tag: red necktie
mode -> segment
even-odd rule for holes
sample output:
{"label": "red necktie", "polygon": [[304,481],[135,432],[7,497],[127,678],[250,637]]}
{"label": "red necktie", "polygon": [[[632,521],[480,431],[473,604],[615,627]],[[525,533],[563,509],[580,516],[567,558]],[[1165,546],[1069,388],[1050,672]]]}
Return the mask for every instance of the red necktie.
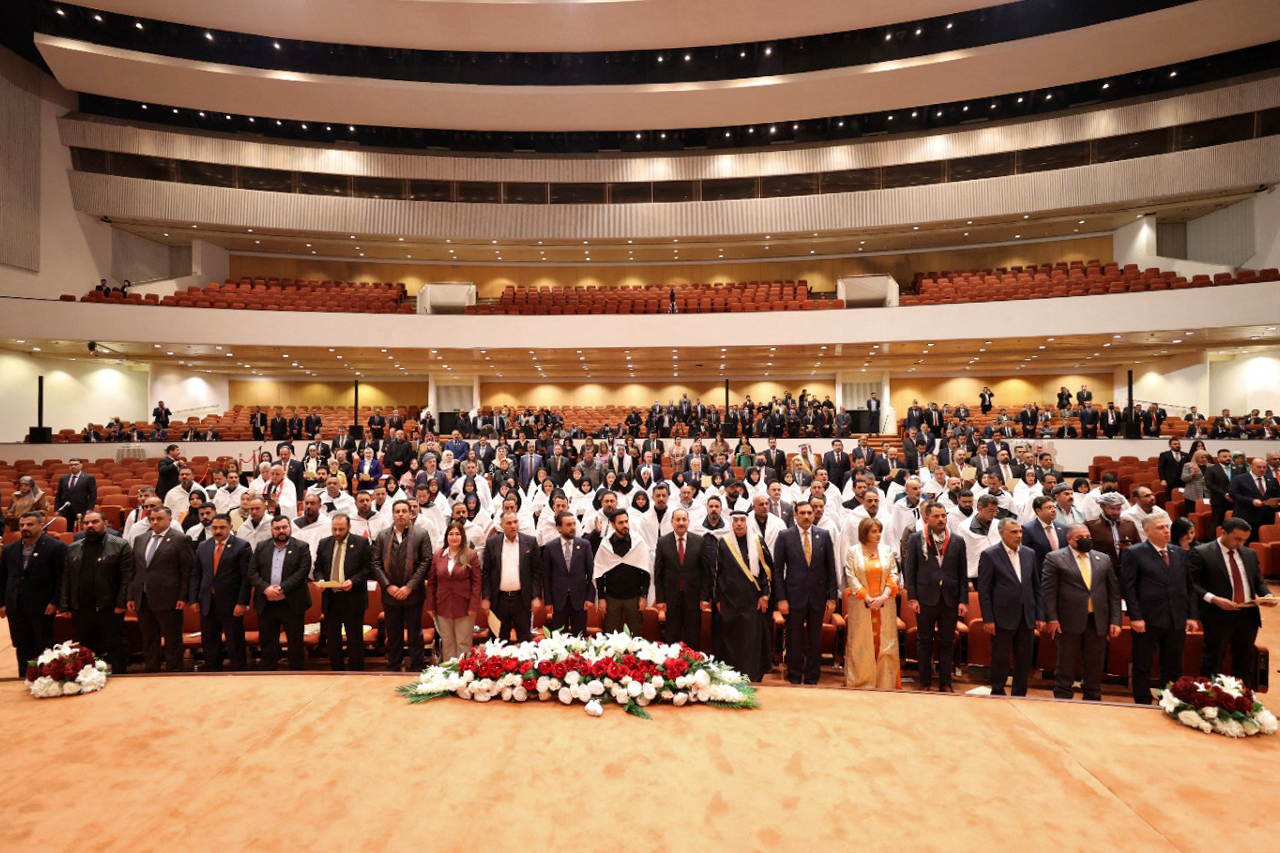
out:
{"label": "red necktie", "polygon": [[1233,602],[1237,604],[1245,603],[1245,596],[1243,575],[1234,550],[1228,551],[1233,588]]}
{"label": "red necktie", "polygon": [[1170,566],[1170,557],[1168,551],[1165,549],[1161,549],[1160,554],[1166,566]]}
{"label": "red necktie", "polygon": [[215,553],[213,559],[213,565],[214,577],[217,577],[223,547],[223,543],[216,543]]}
{"label": "red necktie", "polygon": [[678,559],[681,565],[683,566],[685,559],[685,555],[684,538],[680,536],[677,540],[678,550]]}

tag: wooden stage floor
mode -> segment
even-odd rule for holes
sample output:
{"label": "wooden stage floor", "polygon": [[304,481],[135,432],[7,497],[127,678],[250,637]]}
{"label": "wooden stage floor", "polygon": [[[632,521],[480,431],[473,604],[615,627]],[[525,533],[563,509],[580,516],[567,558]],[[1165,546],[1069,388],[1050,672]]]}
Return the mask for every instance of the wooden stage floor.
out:
{"label": "wooden stage floor", "polygon": [[7,740],[0,758],[0,818],[6,851],[289,850],[319,851],[572,849],[629,851],[792,850],[996,850],[1247,851],[1280,850],[1271,800],[1280,771],[1280,736],[1236,742],[1183,729],[1153,710],[1123,705],[767,686],[759,692],[763,708],[748,712],[657,705],[649,723],[609,706],[600,720],[557,704],[478,704],[449,699],[411,707],[392,692],[407,676],[296,674],[118,677],[101,693],[52,701],[32,700],[18,680],[0,681],[0,714]]}

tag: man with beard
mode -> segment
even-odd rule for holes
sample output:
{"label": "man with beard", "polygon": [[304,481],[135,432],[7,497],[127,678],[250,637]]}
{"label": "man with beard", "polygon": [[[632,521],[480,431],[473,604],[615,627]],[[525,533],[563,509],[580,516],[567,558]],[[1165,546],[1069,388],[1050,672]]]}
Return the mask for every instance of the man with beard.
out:
{"label": "man with beard", "polygon": [[317,548],[319,541],[329,535],[331,531],[327,516],[321,511],[321,500],[318,494],[307,494],[303,500],[303,511],[301,515],[291,520],[293,537],[307,544],[314,564]]}
{"label": "man with beard", "polygon": [[408,501],[397,500],[392,509],[393,525],[376,536],[372,549],[372,573],[382,588],[381,597],[384,608],[387,639],[387,671],[395,672],[400,670],[404,660],[406,637],[410,656],[410,671],[421,671],[424,661],[424,649],[421,625],[427,575],[430,567],[432,549],[429,535],[412,526],[412,512]]}
{"label": "man with beard", "polygon": [[128,669],[128,648],[123,626],[128,587],[133,571],[132,549],[126,539],[109,533],[101,513],[91,510],[82,517],[84,536],[67,548],[60,594],[60,609],[71,613],[74,639],[82,645],[99,652],[107,659],[115,673],[122,674]]}
{"label": "man with beard", "polygon": [[280,636],[282,629],[286,635],[289,669],[302,670],[306,661],[303,636],[304,616],[311,603],[307,581],[311,570],[310,550],[304,543],[291,537],[291,520],[279,515],[271,521],[271,539],[257,546],[249,566],[249,580],[255,591],[253,604],[258,614],[259,634],[261,646],[261,669],[273,672],[277,667],[280,655]]}
{"label": "man with beard", "polygon": [[221,671],[224,649],[232,672],[248,668],[243,617],[249,607],[251,591],[249,565],[253,558],[253,550],[248,543],[232,535],[231,518],[220,513],[211,521],[211,537],[198,546],[193,576],[191,600],[201,616],[200,622],[205,671]]}
{"label": "man with beard", "polygon": [[984,550],[1001,542],[999,531],[995,522],[1000,509],[998,501],[990,495],[983,495],[976,500],[975,509],[971,517],[965,518],[956,523],[951,530],[964,541],[967,561],[967,575],[971,584],[977,583],[979,557]]}
{"label": "man with beard", "polygon": [[763,539],[765,547],[772,553],[773,546],[778,536],[787,529],[779,517],[769,512],[769,504],[767,495],[758,494],[753,498],[752,507],[752,512],[748,518],[748,526],[755,535],[759,535]]}
{"label": "man with beard", "polygon": [[[723,517],[722,503],[719,497],[711,496],[705,501],[706,513],[701,521],[690,526],[693,531],[704,538],[708,536],[718,538],[728,534],[730,527]],[[712,548],[715,543],[704,543],[704,547]]]}
{"label": "man with beard", "polygon": [[926,529],[911,534],[904,545],[903,566],[909,607],[917,614],[919,675],[922,690],[928,691],[931,687],[935,640],[938,651],[938,679],[940,692],[954,692],[951,685],[957,619],[967,616],[968,594],[967,558],[964,540],[949,531],[945,507],[936,502],[926,502],[923,513]]}
{"label": "man with beard", "polygon": [[710,567],[710,562],[703,536],[691,532],[688,511],[678,509],[672,512],[673,532],[659,538],[655,550],[654,579],[656,608],[665,615],[664,639],[669,643],[682,642],[694,649],[700,648],[701,626],[701,601]]}
{"label": "man with beard", "polygon": [[609,517],[609,534],[601,542],[595,556],[593,575],[597,591],[598,609],[604,612],[603,629],[606,633],[621,631],[625,625],[633,636],[639,636],[643,625],[643,613],[651,584],[650,565],[650,549],[641,537],[631,535],[629,517],[626,511],[614,509]]}
{"label": "man with beard", "polygon": [[270,520],[266,513],[265,503],[261,497],[251,495],[248,502],[248,516],[238,530],[237,537],[256,549],[261,544],[270,540]]}
{"label": "man with beard", "polygon": [[770,626],[769,610],[772,593],[772,559],[760,536],[751,529],[746,511],[732,513],[731,534],[716,538],[716,558],[708,573],[703,598],[714,609],[712,653],[724,660],[752,681],[759,682],[771,667]]}

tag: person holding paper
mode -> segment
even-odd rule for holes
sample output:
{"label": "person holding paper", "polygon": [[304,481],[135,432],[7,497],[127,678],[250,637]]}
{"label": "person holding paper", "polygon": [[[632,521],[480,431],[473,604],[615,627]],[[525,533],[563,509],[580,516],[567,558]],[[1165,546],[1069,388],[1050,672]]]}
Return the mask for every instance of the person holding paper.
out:
{"label": "person holding paper", "polygon": [[1222,672],[1224,651],[1230,650],[1232,662],[1231,673],[1251,688],[1255,688],[1254,646],[1261,619],[1259,606],[1274,606],[1280,599],[1273,598],[1260,572],[1257,553],[1246,546],[1252,530],[1248,522],[1235,517],[1224,520],[1215,540],[1191,549],[1190,566],[1196,595],[1206,604],[1199,607],[1204,630],[1204,640],[1201,675],[1210,676]]}

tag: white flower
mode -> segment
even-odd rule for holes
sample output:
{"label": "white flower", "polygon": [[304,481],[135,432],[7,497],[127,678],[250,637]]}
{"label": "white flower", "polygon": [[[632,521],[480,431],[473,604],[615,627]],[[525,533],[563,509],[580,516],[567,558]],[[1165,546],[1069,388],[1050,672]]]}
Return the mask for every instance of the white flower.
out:
{"label": "white flower", "polygon": [[1252,718],[1248,718],[1240,722],[1240,723],[1246,736],[1252,736],[1258,734],[1261,729],[1256,720]]}
{"label": "white flower", "polygon": [[474,701],[483,702],[488,702],[492,697],[491,693],[486,692],[481,693],[475,693],[472,697]]}
{"label": "white flower", "polygon": [[1263,733],[1268,734],[1274,734],[1277,730],[1277,719],[1274,714],[1264,707],[1254,716]]}
{"label": "white flower", "polygon": [[35,698],[49,698],[62,695],[62,690],[61,683],[47,676],[41,676],[29,685],[29,690]]}
{"label": "white flower", "polygon": [[98,660],[95,662],[95,666],[99,671],[104,671],[108,670],[109,666],[106,661],[102,660]]}
{"label": "white flower", "polygon": [[573,697],[569,688],[563,687],[559,689],[557,696],[560,702],[567,705],[572,703]]}
{"label": "white flower", "polygon": [[574,670],[567,673],[564,680],[567,685],[572,686],[578,683],[581,677],[578,671]]}
{"label": "white flower", "polygon": [[593,680],[587,684],[587,688],[592,696],[601,696],[605,691],[605,684],[603,684],[598,680]]}
{"label": "white flower", "polygon": [[1238,738],[1247,736],[1245,730],[1239,721],[1232,718],[1224,718],[1222,721],[1222,733],[1229,737]]}
{"label": "white flower", "polygon": [[1219,709],[1214,706],[1208,706],[1201,710],[1202,716],[1211,721],[1217,718]]}
{"label": "white flower", "polygon": [[512,696],[516,702],[523,702],[527,700],[528,696],[528,691],[522,686],[517,686],[512,692]]}
{"label": "white flower", "polygon": [[688,693],[680,692],[676,693],[672,701],[676,707],[683,706],[688,700]]}
{"label": "white flower", "polygon": [[556,692],[561,689],[562,685],[559,679],[553,677],[548,680],[548,689],[553,692]]}
{"label": "white flower", "polygon": [[647,697],[641,695],[635,699],[636,704],[642,707],[647,706],[650,701]]}
{"label": "white flower", "polygon": [[81,686],[75,681],[65,681],[62,686],[62,691],[63,695],[74,695],[81,692]]}
{"label": "white flower", "polygon": [[1166,713],[1172,715],[1176,710],[1181,701],[1174,695],[1173,690],[1164,690],[1159,703],[1160,708]]}
{"label": "white flower", "polygon": [[643,685],[642,692],[643,698],[648,701],[652,701],[657,695],[657,689],[651,684],[647,683]]}
{"label": "white flower", "polygon": [[705,688],[709,686],[711,682],[710,676],[706,669],[699,669],[693,676],[693,683],[699,688]]}
{"label": "white flower", "polygon": [[105,686],[107,679],[107,673],[94,666],[85,666],[78,675],[76,681],[80,684],[82,692],[93,692],[101,689]]}
{"label": "white flower", "polygon": [[1214,682],[1225,692],[1234,698],[1241,697],[1244,687],[1243,682],[1239,679],[1231,676],[1223,675],[1215,676]]}
{"label": "white flower", "polygon": [[603,707],[600,701],[593,699],[586,704],[585,708],[587,715],[594,717],[600,717],[603,713]]}
{"label": "white flower", "polygon": [[680,675],[675,680],[675,684],[677,688],[682,690],[689,685],[689,678],[685,675]]}
{"label": "white flower", "polygon": [[549,679],[546,675],[538,677],[536,684],[536,690],[539,692],[549,691]]}
{"label": "white flower", "polygon": [[630,681],[627,685],[627,694],[633,698],[641,695],[643,691],[642,685],[636,681]]}
{"label": "white flower", "polygon": [[538,692],[538,696],[539,700],[543,701],[547,701],[551,698],[551,694],[550,690],[546,689],[540,689]]}
{"label": "white flower", "polygon": [[665,701],[669,701],[673,698],[674,694],[671,690],[667,689],[663,689],[660,694],[661,698]]}
{"label": "white flower", "polygon": [[660,688],[665,684],[663,677],[655,674],[649,682],[656,688]]}
{"label": "white flower", "polygon": [[710,693],[709,688],[701,688],[697,690],[695,695],[698,702],[707,702],[710,698]]}
{"label": "white flower", "polygon": [[431,685],[425,682],[421,682],[416,685],[415,692],[419,694],[427,694],[435,692]]}
{"label": "white flower", "polygon": [[1175,715],[1179,722],[1189,727],[1200,728],[1204,720],[1194,710],[1185,710]]}
{"label": "white flower", "polygon": [[500,694],[502,701],[511,701],[513,694],[513,688],[506,686],[501,689]]}

